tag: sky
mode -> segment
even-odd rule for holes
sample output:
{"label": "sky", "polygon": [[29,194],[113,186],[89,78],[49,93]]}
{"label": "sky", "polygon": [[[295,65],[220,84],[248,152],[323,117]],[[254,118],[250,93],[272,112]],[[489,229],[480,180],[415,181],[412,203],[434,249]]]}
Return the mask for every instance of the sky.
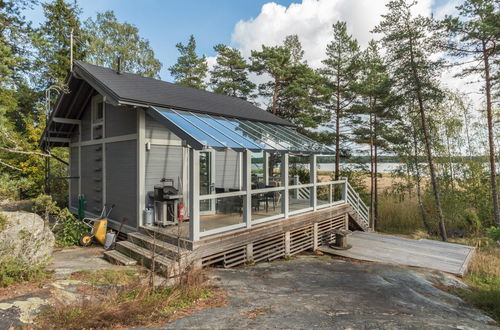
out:
{"label": "sky", "polygon": [[[83,9],[82,20],[92,17],[98,12],[113,10],[120,22],[126,22],[137,26],[142,37],[148,40],[157,57],[163,64],[160,76],[162,80],[173,81],[167,69],[175,63],[179,54],[174,45],[179,42],[186,43],[191,33],[196,37],[198,53],[206,55],[210,67],[215,61],[214,45],[221,43],[240,49],[244,56],[249,57],[251,49],[260,49],[262,44],[269,45],[280,44],[287,35],[297,34],[305,51],[305,58],[313,68],[318,68],[324,56],[327,43],[331,40],[331,25],[339,20],[346,21],[349,32],[359,41],[362,47],[366,46],[369,40],[378,37],[370,32],[378,23],[386,10],[385,5],[389,0],[282,0],[272,1],[258,0],[106,0],[79,0],[78,4]],[[447,14],[456,14],[455,7],[461,0],[419,0],[416,13],[442,18]],[[475,105],[481,103],[478,86],[453,77],[454,72],[446,71],[441,78],[446,87],[467,92]],[[25,12],[27,18],[32,20],[35,25],[44,20],[41,5]],[[250,76],[257,83],[266,78]]]}
{"label": "sky", "polygon": [[[338,20],[346,21],[351,32],[364,46],[371,37],[369,31],[376,25],[385,9],[385,0],[286,0],[280,1],[250,0],[89,0],[77,0],[83,11],[82,20],[94,16],[98,12],[113,10],[120,22],[127,22],[138,27],[141,36],[149,41],[157,57],[163,64],[161,79],[170,80],[168,67],[175,63],[178,53],[174,45],[179,42],[186,42],[192,33],[196,38],[198,52],[212,58],[215,54],[213,47],[219,43],[228,44],[241,49],[244,55],[249,55],[251,49],[259,48],[263,44],[269,45],[280,43],[288,34],[298,34],[306,51],[306,57],[314,67],[323,53],[330,36],[331,25]],[[457,0],[420,0],[419,11],[426,14],[432,10],[438,12]],[[37,25],[44,20],[42,6],[37,6],[32,9],[26,10],[25,15]]]}

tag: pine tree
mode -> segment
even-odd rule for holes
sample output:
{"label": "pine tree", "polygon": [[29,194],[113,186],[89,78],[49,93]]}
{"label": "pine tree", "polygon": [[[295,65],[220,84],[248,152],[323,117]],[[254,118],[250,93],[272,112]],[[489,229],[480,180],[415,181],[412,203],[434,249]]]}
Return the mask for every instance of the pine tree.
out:
{"label": "pine tree", "polygon": [[256,86],[248,78],[248,65],[245,60],[241,55],[240,51],[225,45],[219,44],[214,47],[214,49],[217,53],[217,63],[210,73],[211,77],[211,84],[214,92],[216,93],[228,95],[246,100],[253,97],[252,92]]}
{"label": "pine tree", "polygon": [[439,71],[442,67],[442,61],[432,60],[431,56],[438,51],[441,41],[436,31],[432,19],[426,17],[412,15],[412,8],[417,2],[402,0],[392,0],[387,5],[389,12],[382,16],[382,21],[374,30],[374,32],[383,34],[382,42],[386,49],[391,71],[398,92],[410,105],[416,100],[424,142],[439,223],[440,236],[445,242],[447,238],[444,215],[441,204],[441,194],[436,172],[433,154],[431,136],[428,117],[433,103],[443,98],[436,79],[439,75]]}
{"label": "pine tree", "polygon": [[291,62],[294,64],[298,64],[302,62],[304,54],[304,51],[300,42],[298,35],[287,35],[283,43],[285,48],[289,50],[291,55]]}
{"label": "pine tree", "polygon": [[[297,36],[288,36],[283,45],[270,47],[262,45],[262,51],[252,51],[251,62],[251,70],[259,75],[268,74],[272,79],[259,85],[259,94],[265,97],[272,98],[267,110],[276,115],[289,120],[299,126],[305,133],[305,128],[316,127],[326,118],[321,106],[326,100],[328,94],[325,86],[325,82],[320,75],[308,66],[306,62],[302,61],[303,51]],[[290,40],[295,41],[290,44]]]}
{"label": "pine tree", "polygon": [[484,82],[484,91],[486,110],[489,148],[490,178],[495,222],[497,227],[500,227],[500,211],[497,181],[493,116],[493,91],[494,73],[500,63],[500,3],[496,0],[467,0],[458,7],[459,17],[447,17],[443,22],[450,35],[447,47],[451,54],[464,59],[464,63],[475,62],[463,69],[460,75],[465,76],[480,74]]}
{"label": "pine tree", "polygon": [[161,67],[160,61],[156,58],[148,40],[141,37],[137,27],[126,22],[119,23],[113,11],[105,11],[107,12],[97,14],[95,20],[89,18],[85,23],[85,31],[88,41],[88,46],[85,56],[85,60],[91,63],[102,66],[112,67],[116,68],[118,58],[121,58],[121,70],[149,77],[158,78]]}
{"label": "pine tree", "polygon": [[353,119],[354,126],[352,133],[355,138],[356,142],[369,145],[370,155],[370,171],[371,187],[370,216],[373,229],[377,229],[378,207],[378,154],[381,149],[388,150],[392,138],[391,133],[393,126],[393,122],[399,119],[395,111],[396,100],[392,95],[392,83],[388,73],[387,68],[380,55],[377,43],[373,40],[369,42],[368,48],[362,54],[360,62],[361,67],[360,74],[360,79],[354,88],[355,93],[359,96],[351,110],[356,115]]}
{"label": "pine tree", "polygon": [[[69,3],[64,0],[55,0],[50,3],[43,3],[42,5],[46,19],[37,32],[37,37],[33,42],[38,51],[38,57],[36,63],[37,68],[40,73],[37,80],[40,80],[37,85],[47,87],[54,84],[62,85],[70,69],[70,37],[72,30],[74,35],[80,38],[84,38],[84,34],[81,28],[81,24],[79,17],[81,10],[75,2]],[[80,60],[84,58],[85,40],[81,40],[74,45],[74,60]]]}
{"label": "pine tree", "polygon": [[268,74],[272,79],[267,82],[263,83],[258,86],[260,95],[264,97],[271,97],[271,102],[268,108],[269,111],[275,115],[279,115],[278,101],[284,88],[286,87],[290,77],[291,55],[289,51],[284,46],[272,46],[270,47],[262,45],[261,51],[252,50],[250,59],[251,63],[250,70],[254,72],[258,75]]}
{"label": "pine tree", "polygon": [[340,158],[341,150],[340,146],[342,137],[341,130],[341,124],[344,113],[352,104],[356,98],[353,90],[359,70],[359,47],[357,42],[347,31],[347,27],[345,22],[338,22],[333,25],[333,39],[327,46],[326,53],[327,57],[321,62],[325,65],[321,71],[324,77],[328,78],[328,85],[331,91],[331,100],[328,107],[331,111],[333,115],[335,124],[335,180],[338,180],[340,175]]}
{"label": "pine tree", "polygon": [[196,53],[196,42],[194,37],[192,34],[186,46],[181,43],[176,44],[176,46],[179,51],[181,56],[178,58],[177,63],[170,67],[169,70],[174,79],[177,84],[188,86],[203,90],[206,88],[204,81],[208,71],[208,65],[205,56],[198,57]]}

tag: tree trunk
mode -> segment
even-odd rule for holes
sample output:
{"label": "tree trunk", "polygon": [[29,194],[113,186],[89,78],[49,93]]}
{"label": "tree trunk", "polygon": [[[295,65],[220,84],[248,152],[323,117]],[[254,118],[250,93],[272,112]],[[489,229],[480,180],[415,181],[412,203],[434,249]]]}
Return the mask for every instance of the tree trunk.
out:
{"label": "tree trunk", "polygon": [[489,147],[490,175],[492,194],[494,214],[494,218],[496,226],[500,228],[500,215],[497,184],[496,175],[495,143],[494,141],[493,122],[492,104],[491,95],[491,88],[490,67],[488,51],[486,47],[486,43],[487,42],[483,41],[482,46],[484,67],[486,100],[488,133]]}
{"label": "tree trunk", "polygon": [[340,81],[338,81],[337,89],[336,94],[337,94],[336,107],[336,115],[335,122],[336,130],[335,137],[336,135],[335,148],[335,174],[334,181],[339,180],[340,172],[340,116],[341,112],[340,105]]}
{"label": "tree trunk", "polygon": [[375,216],[374,212],[375,208],[375,179],[374,172],[375,174],[374,155],[374,135],[373,128],[374,130],[373,119],[373,115],[374,114],[370,113],[370,120],[369,118],[370,126],[370,181],[370,185],[371,189],[370,194],[370,212],[371,226],[372,230],[375,230]]}
{"label": "tree trunk", "polygon": [[417,134],[414,128],[413,133],[414,150],[415,160],[415,169],[417,196],[419,207],[421,213],[422,221],[427,233],[430,235],[433,233],[428,222],[427,213],[423,204],[421,189],[421,179],[419,166],[418,155],[418,145]]}
{"label": "tree trunk", "polygon": [[376,130],[377,124],[377,118],[375,114],[374,117],[374,137],[375,135],[374,142],[374,162],[373,160],[374,166],[374,207],[373,216],[374,230],[378,230],[378,141],[377,128]]}
{"label": "tree trunk", "polygon": [[444,215],[442,210],[439,184],[437,178],[434,163],[430,138],[430,133],[426,117],[420,82],[417,71],[412,47],[412,42],[410,42],[410,57],[413,77],[415,80],[418,105],[421,119],[422,131],[423,129],[424,140],[429,168],[436,206],[438,212],[439,222],[439,229],[441,238],[443,241],[447,241],[447,235],[445,226]]}

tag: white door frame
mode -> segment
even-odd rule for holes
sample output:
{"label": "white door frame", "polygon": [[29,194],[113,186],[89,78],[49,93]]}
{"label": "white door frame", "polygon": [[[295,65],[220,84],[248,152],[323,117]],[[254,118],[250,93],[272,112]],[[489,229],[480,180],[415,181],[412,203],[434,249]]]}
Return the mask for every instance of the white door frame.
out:
{"label": "white door frame", "polygon": [[[209,153],[210,161],[210,174],[209,172],[210,178],[209,190],[208,194],[212,194],[215,193],[215,154],[216,156],[215,150],[211,149],[205,149],[207,150],[202,150],[198,153],[200,154],[205,152]],[[216,205],[215,200],[208,200],[210,203],[210,207],[209,209],[204,211],[200,210],[200,215],[212,215],[216,213]],[[201,179],[200,182],[201,184]]]}

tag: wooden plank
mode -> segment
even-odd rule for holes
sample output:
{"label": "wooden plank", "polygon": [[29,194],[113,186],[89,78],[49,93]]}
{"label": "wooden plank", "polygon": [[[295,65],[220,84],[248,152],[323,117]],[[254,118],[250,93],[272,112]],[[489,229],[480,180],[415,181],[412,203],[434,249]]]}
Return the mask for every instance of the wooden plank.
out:
{"label": "wooden plank", "polygon": [[350,258],[370,261],[392,263],[410,266],[429,268],[447,272],[461,276],[463,276],[474,253],[474,248],[467,246],[449,243],[425,240],[414,240],[391,236],[372,233],[354,232],[348,242],[354,246],[349,250],[342,251],[329,248],[324,246],[319,248],[321,251]]}

